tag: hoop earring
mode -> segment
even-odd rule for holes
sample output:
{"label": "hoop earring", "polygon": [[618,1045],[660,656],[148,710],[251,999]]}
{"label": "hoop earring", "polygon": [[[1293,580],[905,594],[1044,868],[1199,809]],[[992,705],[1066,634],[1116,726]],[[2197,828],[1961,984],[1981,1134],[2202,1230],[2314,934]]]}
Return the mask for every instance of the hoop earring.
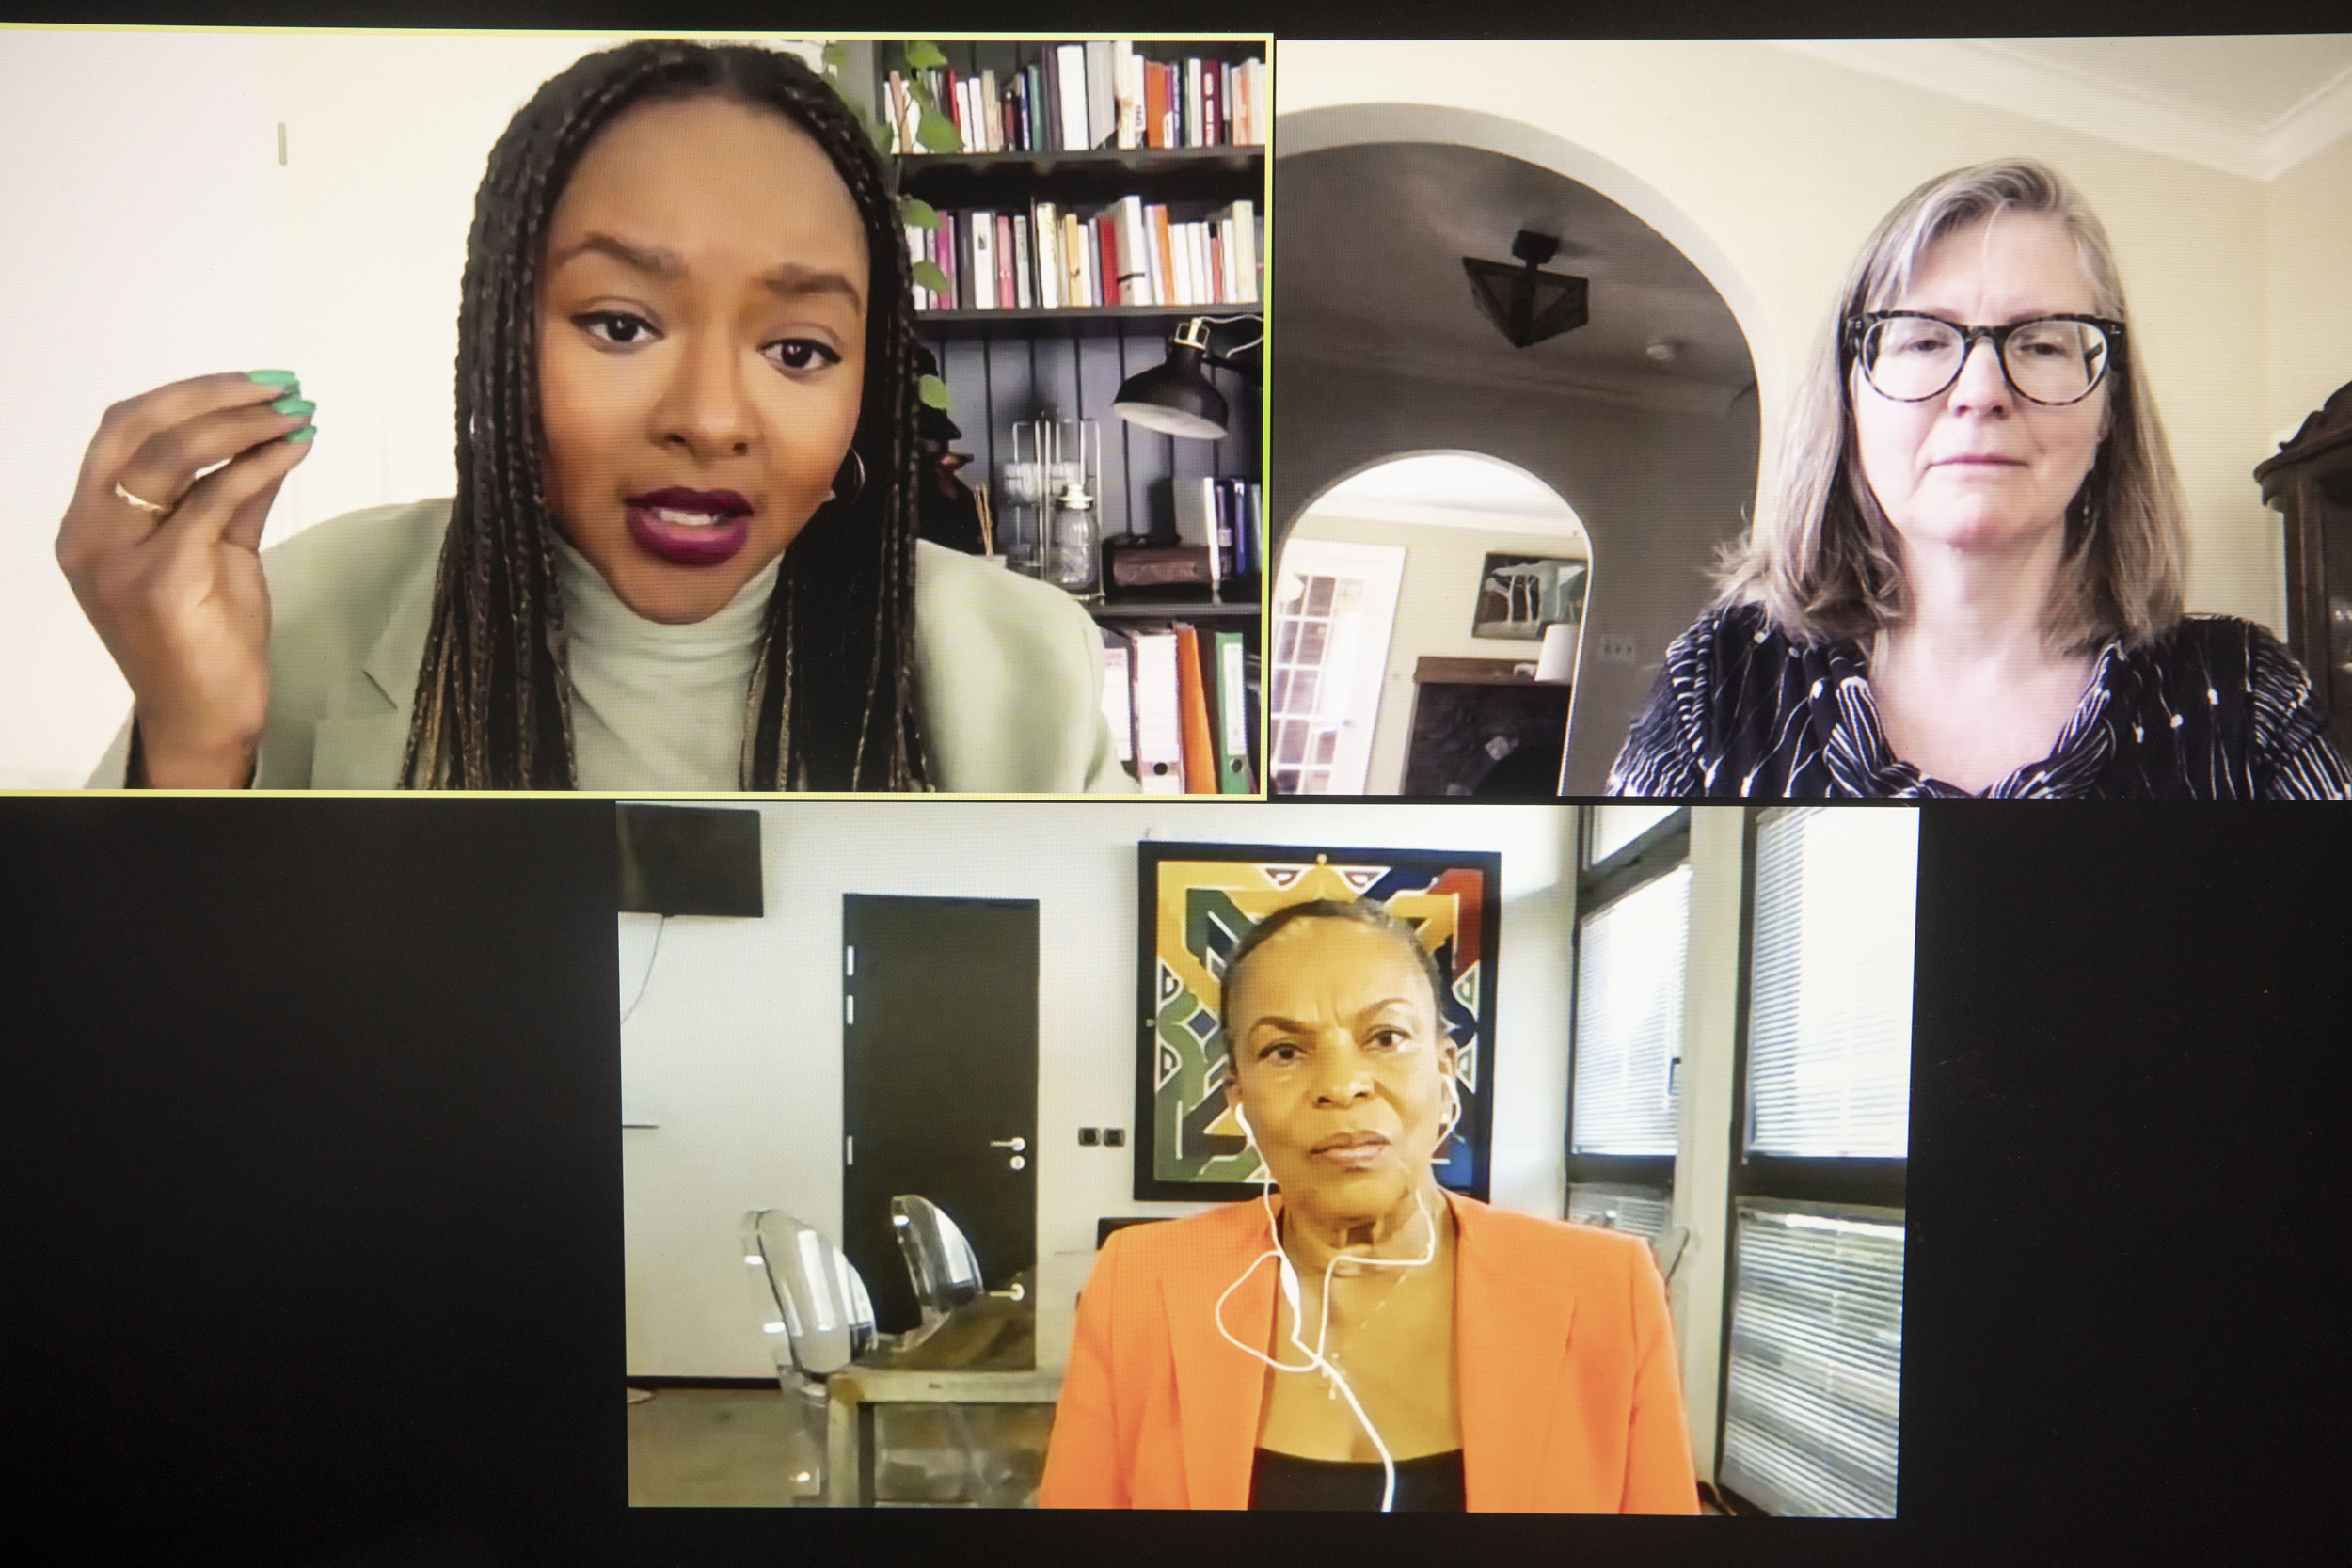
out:
{"label": "hoop earring", "polygon": [[862,494],[866,481],[866,469],[860,453],[852,445],[849,454],[850,460],[855,468],[855,481],[850,496],[840,496],[838,475],[829,498],[843,504],[854,502]]}

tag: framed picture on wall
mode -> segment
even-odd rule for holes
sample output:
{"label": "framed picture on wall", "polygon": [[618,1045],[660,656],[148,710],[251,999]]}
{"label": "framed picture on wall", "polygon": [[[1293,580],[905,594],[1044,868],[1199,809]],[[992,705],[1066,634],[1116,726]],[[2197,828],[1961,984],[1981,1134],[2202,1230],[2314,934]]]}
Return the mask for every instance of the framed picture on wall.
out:
{"label": "framed picture on wall", "polygon": [[1580,620],[1582,611],[1587,567],[1584,560],[1490,552],[1486,555],[1473,618],[1472,633],[1479,638],[1540,641],[1547,626]]}
{"label": "framed picture on wall", "polygon": [[1137,1059],[1134,1196],[1138,1200],[1232,1201],[1257,1196],[1262,1167],[1226,1105],[1225,1088],[1231,1069],[1217,1016],[1227,959],[1254,924],[1288,905],[1318,899],[1375,899],[1413,927],[1449,984],[1441,1003],[1444,1028],[1455,1046],[1462,1118],[1435,1174],[1441,1185],[1485,1201],[1489,1192],[1495,963],[1499,935],[1499,853],[1487,851],[1278,847],[1152,842],[1139,845],[1138,987],[1140,1031]]}

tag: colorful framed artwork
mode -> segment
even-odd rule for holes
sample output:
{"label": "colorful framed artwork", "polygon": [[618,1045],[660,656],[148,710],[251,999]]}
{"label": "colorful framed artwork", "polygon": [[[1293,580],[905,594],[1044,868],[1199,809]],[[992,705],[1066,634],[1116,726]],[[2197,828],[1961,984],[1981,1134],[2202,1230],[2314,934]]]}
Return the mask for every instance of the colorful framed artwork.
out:
{"label": "colorful framed artwork", "polygon": [[1261,1167],[1226,1106],[1227,1055],[1217,1015],[1226,960],[1253,925],[1285,906],[1315,899],[1375,899],[1413,927],[1448,981],[1443,1022],[1455,1046],[1464,1115],[1436,1176],[1444,1186],[1484,1201],[1489,1190],[1495,963],[1499,935],[1499,854],[1491,851],[1414,850],[1149,842],[1140,845],[1138,990],[1141,1034],[1137,1061],[1134,1196],[1138,1200],[1232,1201],[1258,1196]]}

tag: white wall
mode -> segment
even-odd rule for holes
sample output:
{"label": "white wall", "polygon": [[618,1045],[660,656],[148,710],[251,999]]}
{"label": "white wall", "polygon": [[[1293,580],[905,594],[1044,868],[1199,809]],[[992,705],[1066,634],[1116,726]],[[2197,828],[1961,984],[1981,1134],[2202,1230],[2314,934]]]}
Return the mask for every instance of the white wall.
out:
{"label": "white wall", "polygon": [[1541,647],[1534,641],[1477,638],[1470,629],[1488,552],[1583,559],[1587,552],[1581,531],[1569,522],[1554,533],[1465,528],[1456,523],[1419,524],[1349,516],[1343,511],[1313,508],[1298,521],[1295,537],[1400,546],[1406,550],[1396,614],[1384,671],[1366,786],[1368,793],[1393,794],[1401,788],[1416,692],[1414,672],[1422,657],[1500,658],[1534,663]]}
{"label": "white wall", "polygon": [[145,388],[220,368],[276,366],[289,352],[278,320],[277,255],[269,241],[274,143],[260,108],[263,70],[260,39],[234,36],[0,31],[0,292],[12,303],[6,440],[0,440],[0,788],[80,785],[128,708],[128,690],[74,602],[52,551],[85,450],[106,405]]}
{"label": "white wall", "polygon": [[[2280,531],[2249,477],[2278,425],[2352,374],[2352,312],[2341,292],[2352,188],[2345,143],[2315,156],[2267,191],[2262,183],[1752,42],[1295,42],[1283,45],[1281,147],[1294,148],[1322,115],[1376,104],[1397,125],[1431,109],[1493,117],[1501,129],[1477,143],[1547,165],[1599,188],[1675,240],[1711,278],[1740,317],[1757,361],[1767,451],[1776,444],[1782,411],[1849,260],[1881,215],[1927,177],[1969,163],[2015,153],[2045,158],[2082,186],[2116,243],[2134,315],[2134,334],[2176,449],[2192,520],[2191,609],[2248,616],[2283,633],[2284,599]],[[1278,401],[1275,515],[1287,519],[1336,471],[1316,448],[1327,433],[1283,426]],[[1596,536],[1596,617],[1613,558],[1605,517],[1551,473],[1534,468],[1566,496]],[[2288,308],[2316,308],[2317,332],[2310,346],[2281,344]],[[1408,449],[1446,444],[1398,430]],[[1433,388],[1398,389],[1428,405]],[[1300,476],[1285,492],[1283,467]]]}
{"label": "white wall", "polygon": [[318,441],[274,506],[265,544],[357,507],[450,494],[454,485],[453,377],[460,278],[473,201],[489,149],[512,114],[542,82],[581,55],[618,40],[597,36],[237,34],[0,31],[0,279],[13,303],[8,440],[0,444],[0,788],[79,786],[128,711],[129,690],[74,602],[51,551],[85,450],[106,405],[199,372],[268,367],[294,369],[318,407]]}
{"label": "white wall", "polygon": [[[1497,972],[1493,1198],[1502,1205],[1557,1216],[1563,1210],[1573,806],[1104,803],[1015,804],[805,801],[762,807],[767,916],[758,920],[672,919],[622,1040],[628,1098],[660,1125],[624,1131],[628,1372],[634,1375],[759,1376],[770,1371],[736,1238],[745,1210],[783,1207],[830,1233],[840,1224],[840,909],[844,893],[1034,898],[1040,905],[1039,1256],[1091,1250],[1098,1216],[1189,1209],[1132,1200],[1132,1148],[1079,1148],[1078,1126],[1133,1127],[1136,846],[1146,838],[1255,844],[1497,849],[1502,855],[1502,941]],[[621,1004],[637,993],[652,937],[648,916],[621,916]]]}
{"label": "white wall", "polygon": [[2266,367],[2265,429],[2269,436],[2287,436],[2332,392],[2352,382],[2352,136],[2345,136],[2274,180],[2265,190]]}

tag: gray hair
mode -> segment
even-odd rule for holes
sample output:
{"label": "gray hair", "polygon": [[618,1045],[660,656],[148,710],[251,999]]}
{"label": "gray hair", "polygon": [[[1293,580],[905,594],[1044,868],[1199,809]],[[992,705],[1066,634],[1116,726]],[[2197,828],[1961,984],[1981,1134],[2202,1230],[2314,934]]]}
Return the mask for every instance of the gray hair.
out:
{"label": "gray hair", "polygon": [[[1756,603],[1791,638],[1867,637],[1908,612],[1894,531],[1861,471],[1848,374],[1845,323],[1855,315],[1887,308],[1907,291],[1926,252],[1945,235],[2002,212],[2053,215],[2072,233],[2100,314],[2129,321],[2112,247],[2102,224],[2071,184],[2040,162],[2009,159],[1952,171],[1920,185],[1882,221],[1850,269],[1785,431],[1780,473],[1747,535],[1724,553],[1719,577],[1724,601]],[[2065,556],[2043,626],[2053,646],[2084,651],[2116,636],[2137,648],[2169,632],[2183,612],[2187,534],[2176,471],[2137,353],[2119,343],[2120,372],[2106,378],[2110,425],[2084,483],[2066,514]]]}

